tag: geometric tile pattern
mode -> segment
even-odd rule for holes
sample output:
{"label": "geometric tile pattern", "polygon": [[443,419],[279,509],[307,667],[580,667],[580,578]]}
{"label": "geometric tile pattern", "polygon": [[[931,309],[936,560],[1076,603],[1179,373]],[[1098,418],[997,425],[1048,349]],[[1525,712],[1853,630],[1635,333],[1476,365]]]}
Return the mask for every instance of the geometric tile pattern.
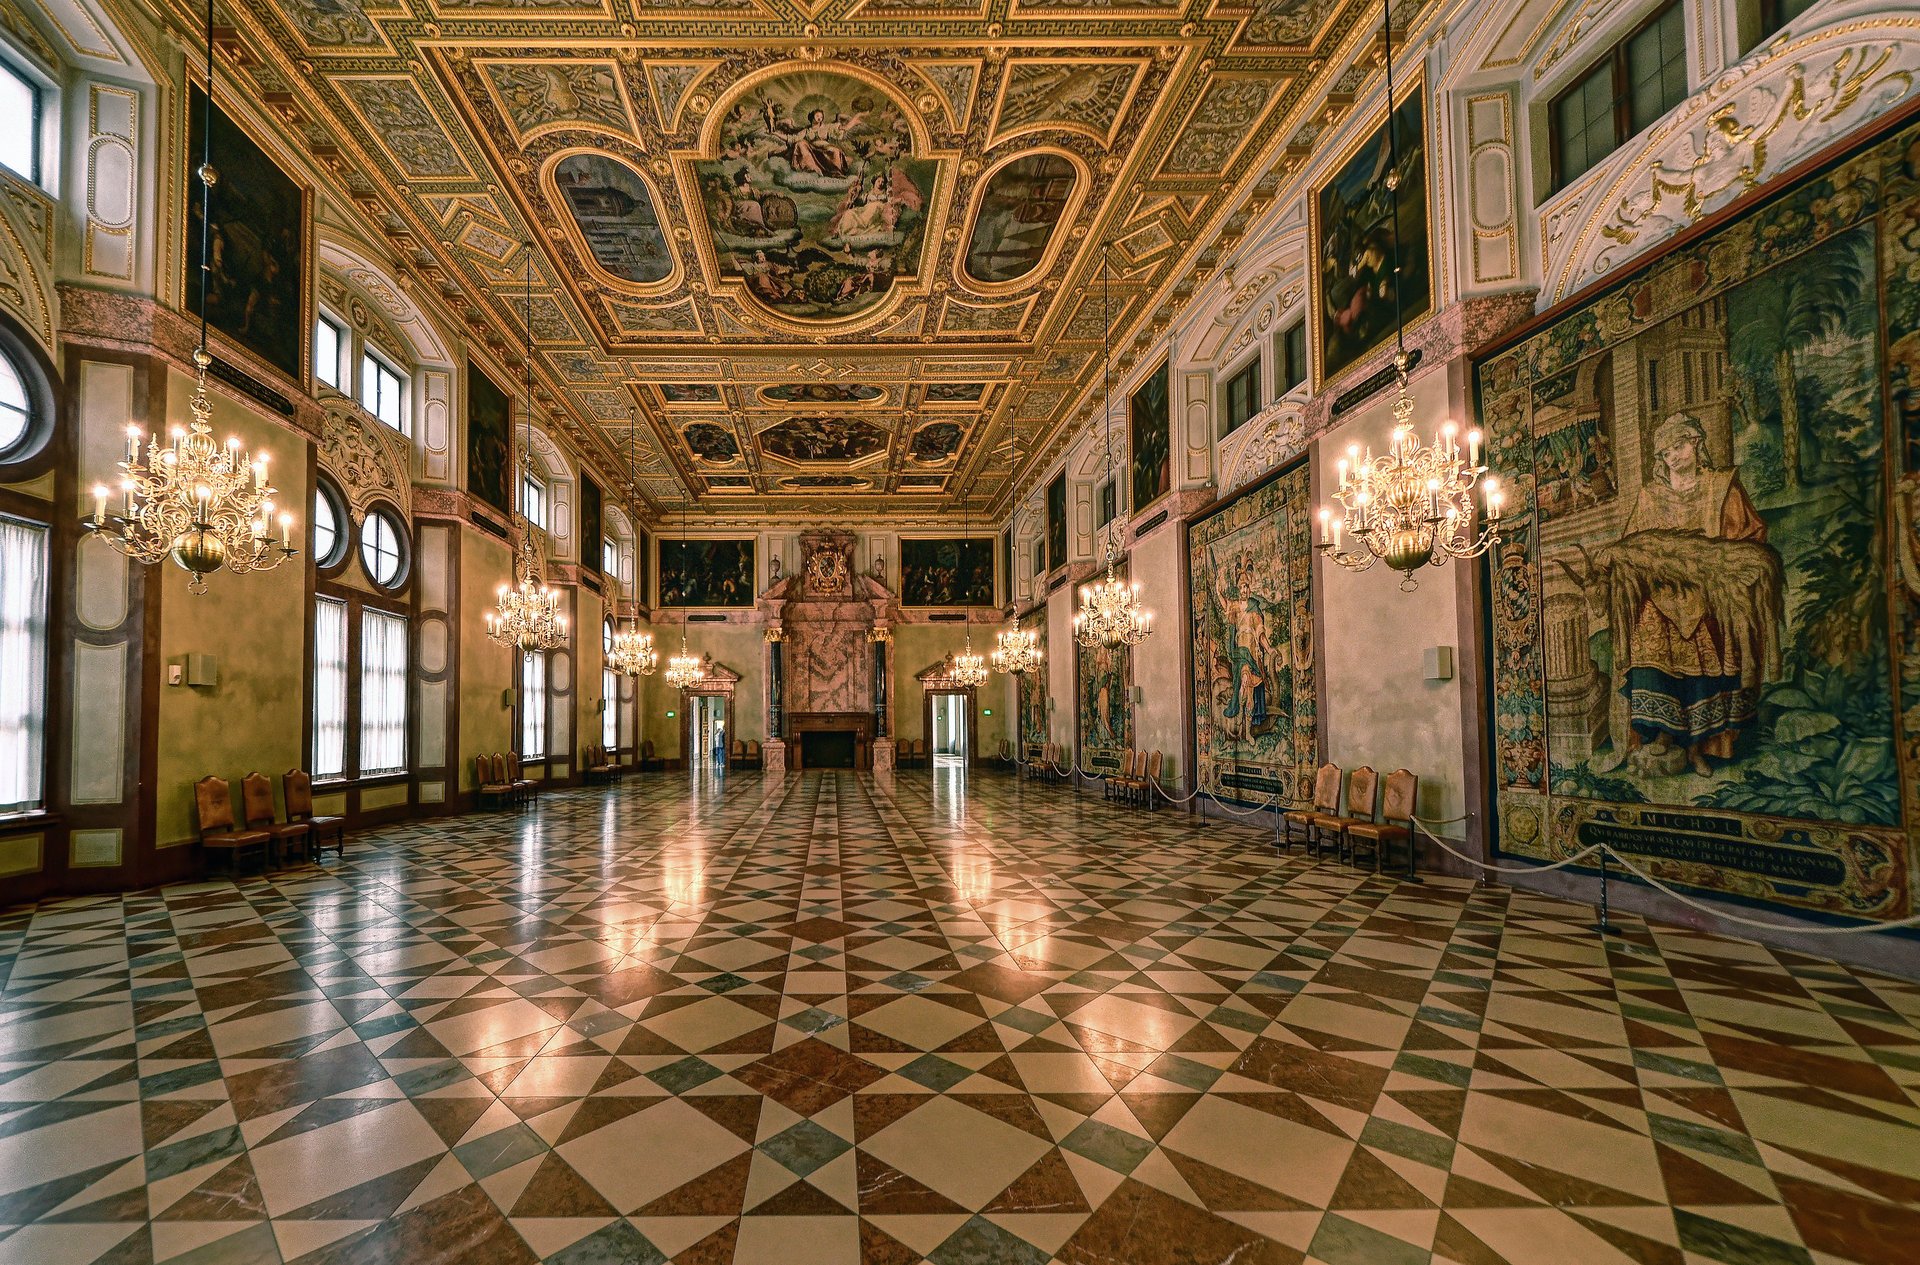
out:
{"label": "geometric tile pattern", "polygon": [[333,867],[36,906],[0,914],[0,1262],[375,1263],[1078,1265],[1461,1262],[1911,1262],[1920,1234],[1920,986],[1777,950],[1621,917],[1627,934],[1602,944],[1587,909],[1508,889],[1433,878],[1418,886],[1272,852],[1265,832],[1140,812],[990,774],[934,770],[889,779],[831,773],[694,785],[668,775],[549,795],[537,812],[417,823],[358,838]]}

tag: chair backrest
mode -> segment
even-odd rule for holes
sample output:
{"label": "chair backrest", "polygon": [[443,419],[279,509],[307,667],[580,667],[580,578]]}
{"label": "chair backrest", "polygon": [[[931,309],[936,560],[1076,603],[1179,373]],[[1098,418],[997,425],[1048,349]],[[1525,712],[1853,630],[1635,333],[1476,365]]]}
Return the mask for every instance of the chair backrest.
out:
{"label": "chair backrest", "polygon": [[282,774],[282,790],[288,821],[296,821],[311,817],[313,813],[312,784],[311,777],[305,770],[293,769]]}
{"label": "chair backrest", "polygon": [[1372,820],[1377,812],[1379,777],[1374,769],[1363,765],[1352,770],[1347,780],[1347,813],[1349,817]]}
{"label": "chair backrest", "polygon": [[1148,761],[1146,774],[1149,779],[1156,783],[1160,780],[1163,766],[1163,753],[1158,750],[1153,750]]}
{"label": "chair backrest", "polygon": [[1401,767],[1386,776],[1381,816],[1387,821],[1407,821],[1414,816],[1417,796],[1418,778],[1410,771]]}
{"label": "chair backrest", "polygon": [[506,783],[508,779],[508,765],[505,757],[501,752],[496,752],[491,755],[489,762],[491,773],[491,781],[497,784]]}
{"label": "chair backrest", "polygon": [[273,824],[276,819],[271,781],[258,771],[251,771],[241,780],[243,812],[247,825],[253,827]]}
{"label": "chair backrest", "polygon": [[1330,813],[1336,811],[1339,805],[1341,785],[1341,771],[1338,766],[1330,763],[1321,765],[1315,774],[1313,804],[1316,810]]}
{"label": "chair backrest", "polygon": [[486,786],[496,784],[498,780],[495,776],[492,766],[492,759],[490,755],[482,753],[474,755],[474,762],[476,786]]}
{"label": "chair backrest", "polygon": [[520,780],[523,766],[520,758],[517,752],[508,752],[505,757],[507,780]]}
{"label": "chair backrest", "polygon": [[195,803],[198,827],[203,835],[212,831],[234,829],[235,823],[232,808],[231,791],[226,779],[211,775],[195,782]]}
{"label": "chair backrest", "polygon": [[746,755],[751,759],[755,759],[760,756],[761,746],[759,740],[747,740],[745,746]]}
{"label": "chair backrest", "polygon": [[1007,762],[1010,758],[1011,747],[1008,740],[1002,739],[999,744],[999,757],[1002,762]]}
{"label": "chair backrest", "polygon": [[743,756],[746,750],[744,741],[738,738],[736,738],[731,741],[729,749],[731,755],[738,756]]}
{"label": "chair backrest", "polygon": [[1135,751],[1131,748],[1124,748],[1121,753],[1121,758],[1120,770],[1123,776],[1133,776]]}
{"label": "chair backrest", "polygon": [[651,739],[643,741],[641,751],[642,759],[652,759],[655,755],[655,744]]}

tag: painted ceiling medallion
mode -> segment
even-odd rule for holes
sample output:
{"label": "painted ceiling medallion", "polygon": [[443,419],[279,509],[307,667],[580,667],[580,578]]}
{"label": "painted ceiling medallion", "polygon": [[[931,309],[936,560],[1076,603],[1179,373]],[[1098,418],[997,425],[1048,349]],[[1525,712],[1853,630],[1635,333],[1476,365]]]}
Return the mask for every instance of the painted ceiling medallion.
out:
{"label": "painted ceiling medallion", "polygon": [[886,429],[870,421],[857,418],[813,417],[792,417],[784,420],[758,434],[759,445],[764,452],[791,462],[848,462],[861,460],[886,450],[891,437]]}
{"label": "painted ceiling medallion", "polygon": [[722,278],[739,284],[752,303],[787,320],[812,323],[836,322],[856,316],[887,298],[897,282],[914,278],[920,272],[938,165],[919,151],[911,113],[880,85],[842,72],[808,67],[786,70],[751,84],[726,106],[706,152],[694,165],[716,266]]}
{"label": "painted ceiling medallion", "polygon": [[645,286],[671,278],[675,268],[673,250],[661,227],[652,189],[646,179],[623,161],[598,153],[573,153],[557,161],[551,175],[572,222],[595,265],[618,282]]}

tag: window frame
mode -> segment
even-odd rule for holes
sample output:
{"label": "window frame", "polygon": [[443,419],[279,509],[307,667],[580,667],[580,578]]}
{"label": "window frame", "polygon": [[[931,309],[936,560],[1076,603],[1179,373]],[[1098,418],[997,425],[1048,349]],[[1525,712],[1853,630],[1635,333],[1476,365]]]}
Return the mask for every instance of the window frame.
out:
{"label": "window frame", "polygon": [[1806,14],[1819,0],[1800,0],[1797,10],[1789,14],[1784,12],[1796,0],[1754,0],[1747,8],[1753,24],[1751,37],[1743,41],[1741,51],[1744,56]]}
{"label": "window frame", "polygon": [[[411,776],[412,734],[411,681],[413,650],[411,642],[412,622],[407,612],[375,604],[363,604],[359,610],[357,662],[355,666],[355,739],[354,764],[356,779],[374,781]],[[368,771],[365,764],[368,733],[367,701],[368,695],[367,630],[372,620],[391,621],[398,625],[400,649],[399,691],[400,701],[400,764]]]}
{"label": "window frame", "polygon": [[23,336],[10,318],[0,314],[0,354],[18,379],[25,401],[25,423],[18,437],[0,452],[0,473],[6,482],[25,481],[36,477],[54,461],[52,438],[58,426],[61,396],[50,367],[42,361],[38,348]]}
{"label": "window frame", "polygon": [[[344,680],[346,699],[342,714],[343,770],[339,776],[324,779],[315,773],[314,782],[331,790],[403,783],[415,776],[417,716],[412,707],[416,657],[414,613],[408,601],[345,582],[322,580],[315,585],[308,611],[308,712],[304,742],[304,766],[311,770],[316,761],[315,736],[320,687],[315,670],[318,649],[315,611],[320,600],[331,600],[344,606],[346,645]],[[372,611],[401,620],[405,626],[405,717],[403,723],[406,767],[396,771],[365,773],[362,759],[363,675],[365,614]]]}
{"label": "window frame", "polygon": [[[1684,68],[1688,37],[1683,0],[1666,0],[1652,8],[1643,18],[1612,42],[1610,46],[1591,59],[1546,100],[1546,122],[1548,173],[1548,198],[1564,190],[1683,102],[1694,91],[1690,74],[1682,97],[1665,105],[1659,116],[1636,128],[1633,123],[1627,47],[1673,11],[1680,10]],[[1610,149],[1579,172],[1567,176],[1562,166],[1560,113],[1562,104],[1575,94],[1603,64],[1608,66],[1614,136]]]}
{"label": "window frame", "polygon": [[38,188],[46,189],[47,128],[49,87],[41,78],[28,69],[9,47],[0,43],[0,71],[18,81],[28,91],[31,102],[31,117],[28,129],[30,140],[29,170],[23,172],[5,164],[0,166]]}
{"label": "window frame", "polygon": [[[1307,383],[1310,377],[1310,362],[1311,352],[1307,332],[1307,320],[1303,317],[1282,329],[1276,337],[1278,345],[1276,362],[1278,371],[1275,395],[1278,399]],[[1296,335],[1298,339],[1297,363],[1295,343]]]}
{"label": "window frame", "polygon": [[[61,736],[57,729],[61,722],[52,697],[54,653],[52,596],[55,591],[57,557],[53,549],[54,533],[52,524],[36,516],[8,512],[5,503],[0,503],[0,521],[39,535],[41,559],[37,615],[28,615],[28,652],[37,650],[39,716],[33,773],[37,784],[37,796],[16,802],[13,807],[0,807],[0,821],[11,824],[47,814],[50,777],[50,755],[56,748]],[[9,673],[9,681],[33,683],[34,672],[26,670]]]}
{"label": "window frame", "polygon": [[611,534],[603,534],[602,540],[600,569],[602,574],[617,581],[619,576],[620,547],[618,538]]}
{"label": "window frame", "polygon": [[[355,551],[368,582],[383,594],[398,594],[406,589],[411,578],[412,544],[409,526],[396,507],[383,501],[369,506],[361,519],[356,532]],[[384,580],[376,574],[367,556],[368,550],[373,543],[373,525],[377,518],[392,531],[397,558],[393,579]]]}
{"label": "window frame", "polygon": [[[1221,388],[1221,407],[1217,439],[1226,439],[1258,414],[1263,406],[1260,398],[1262,359],[1256,346],[1255,355],[1226,375]],[[1234,392],[1244,384],[1246,388],[1248,407],[1244,416],[1234,419]]]}
{"label": "window frame", "polygon": [[[522,468],[519,503],[522,517],[543,532],[551,532],[551,484],[528,468]],[[538,507],[537,515],[528,508],[537,500]],[[537,496],[530,494],[537,492]]]}
{"label": "window frame", "polygon": [[[313,501],[309,508],[309,544],[317,574],[328,576],[337,575],[357,553],[357,545],[355,527],[344,495],[335,483],[323,473],[316,472]],[[318,506],[322,499],[326,502],[335,519],[336,541],[332,551],[323,555],[318,547],[317,532],[319,524]]]}
{"label": "window frame", "polygon": [[[354,693],[352,684],[353,636],[352,605],[350,599],[327,592],[316,592],[312,600],[309,676],[310,680],[306,764],[316,784],[334,784],[348,781],[353,758],[351,738],[355,731],[350,723]],[[320,767],[321,706],[323,698],[320,615],[322,604],[340,610],[338,682],[340,746],[339,769],[322,771]],[[331,685],[331,667],[327,674]]]}
{"label": "window frame", "polygon": [[[349,376],[345,371],[346,355],[351,346],[351,335],[345,323],[324,309],[316,309],[314,322],[312,356],[316,383],[344,393],[341,383]],[[332,332],[334,343],[331,379],[321,373],[322,360],[319,344],[319,332],[323,326]]]}
{"label": "window frame", "polygon": [[[520,652],[521,660],[515,682],[516,713],[515,736],[519,749],[517,754],[523,764],[546,763],[552,754],[546,750],[552,736],[549,714],[552,696],[552,673],[551,652],[545,651]],[[528,706],[529,684],[528,672],[534,663],[539,663],[539,705],[537,710]],[[540,750],[531,750],[529,724],[537,723]]]}
{"label": "window frame", "polygon": [[[363,341],[361,345],[360,371],[355,398],[362,408],[381,423],[403,435],[411,436],[411,420],[408,406],[409,390],[409,377],[372,346]],[[382,416],[379,406],[382,396],[369,403],[367,379],[369,368],[373,369],[374,385],[378,388],[383,382],[383,376],[394,379],[397,423]]]}

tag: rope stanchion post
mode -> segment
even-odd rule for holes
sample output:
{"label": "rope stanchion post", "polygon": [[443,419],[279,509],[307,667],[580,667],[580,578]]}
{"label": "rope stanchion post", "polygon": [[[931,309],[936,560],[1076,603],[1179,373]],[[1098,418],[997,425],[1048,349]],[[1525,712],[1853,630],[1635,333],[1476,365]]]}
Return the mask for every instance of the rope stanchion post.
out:
{"label": "rope stanchion post", "polygon": [[1600,889],[1597,921],[1593,925],[1593,929],[1602,936],[1620,934],[1620,929],[1611,923],[1609,915],[1609,849],[1603,846],[1600,850],[1599,859],[1599,879]]}

